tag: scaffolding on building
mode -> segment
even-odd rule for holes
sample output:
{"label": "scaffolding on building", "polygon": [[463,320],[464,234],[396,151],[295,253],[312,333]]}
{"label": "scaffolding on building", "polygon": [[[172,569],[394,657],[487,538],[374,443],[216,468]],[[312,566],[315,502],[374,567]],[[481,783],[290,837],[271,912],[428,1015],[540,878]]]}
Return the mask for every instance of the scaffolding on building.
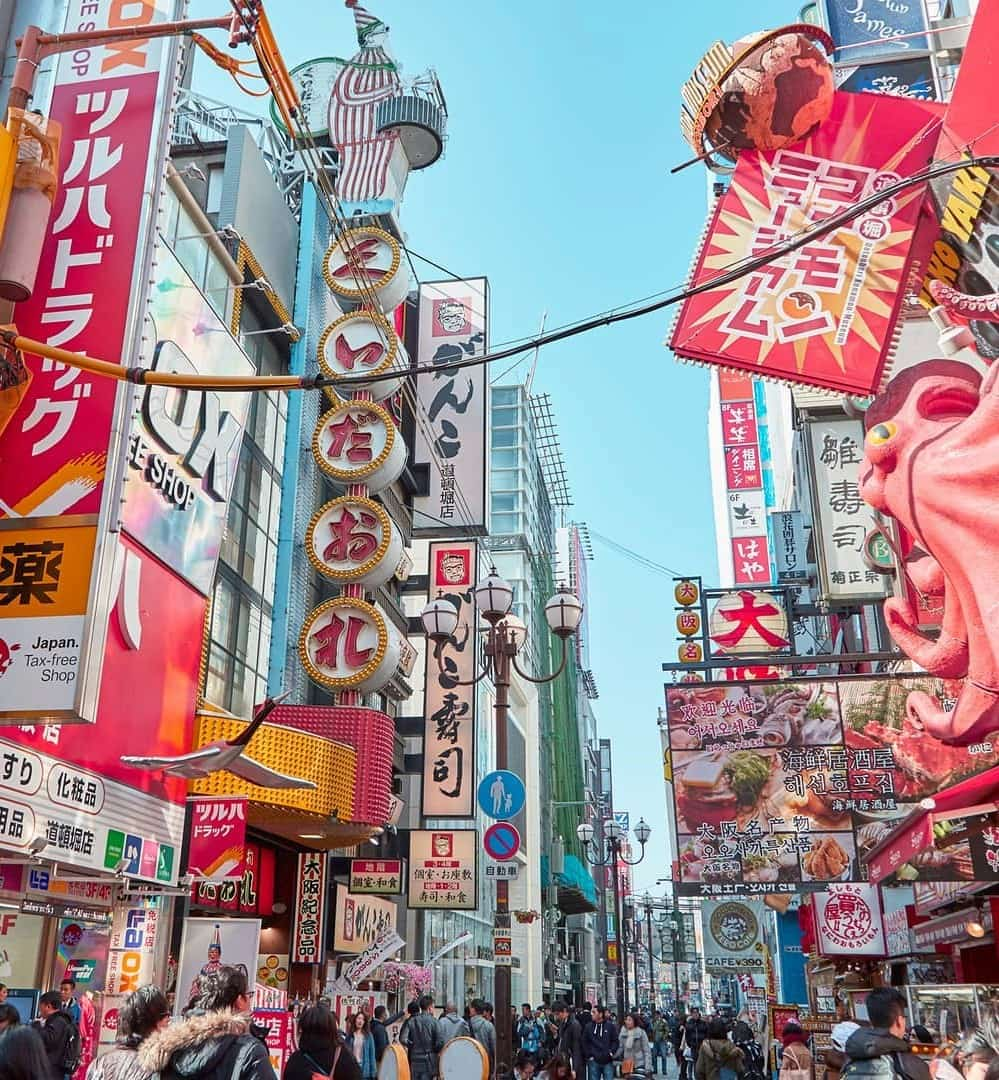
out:
{"label": "scaffolding on building", "polygon": [[531,395],[528,399],[536,430],[536,445],[545,483],[552,505],[562,510],[573,505],[565,463],[549,393]]}

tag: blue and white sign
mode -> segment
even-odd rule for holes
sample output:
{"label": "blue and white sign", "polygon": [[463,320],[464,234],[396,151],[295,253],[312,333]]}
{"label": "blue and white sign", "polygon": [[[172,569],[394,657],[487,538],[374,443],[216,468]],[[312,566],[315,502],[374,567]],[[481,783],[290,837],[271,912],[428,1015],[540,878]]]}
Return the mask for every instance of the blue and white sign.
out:
{"label": "blue and white sign", "polygon": [[630,813],[626,811],[615,811],[613,816],[615,821],[621,828],[625,834],[629,832],[630,828]]}
{"label": "blue and white sign", "polygon": [[520,849],[521,841],[519,831],[510,822],[500,821],[489,827],[483,835],[483,847],[487,855],[495,860],[500,862],[512,859]]}
{"label": "blue and white sign", "polygon": [[868,58],[903,53],[926,53],[929,48],[928,38],[919,32],[928,29],[922,0],[825,0],[826,22],[836,46],[835,58],[837,62],[853,62]]}
{"label": "blue and white sign", "polygon": [[869,92],[925,100],[937,100],[937,91],[930,57],[926,56],[854,66],[838,65],[835,74],[835,80],[838,88],[850,92]]}
{"label": "blue and white sign", "polygon": [[526,791],[523,781],[515,774],[506,770],[496,770],[487,774],[479,784],[477,796],[479,806],[485,815],[503,821],[513,818],[523,810],[526,799]]}

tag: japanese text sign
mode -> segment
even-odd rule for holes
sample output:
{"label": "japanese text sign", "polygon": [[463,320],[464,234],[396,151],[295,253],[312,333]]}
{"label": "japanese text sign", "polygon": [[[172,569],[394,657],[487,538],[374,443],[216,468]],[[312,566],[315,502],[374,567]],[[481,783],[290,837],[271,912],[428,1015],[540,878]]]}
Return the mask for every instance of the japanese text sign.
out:
{"label": "japanese text sign", "polygon": [[802,511],[775,511],[770,514],[773,529],[775,548],[775,559],[779,582],[807,580],[809,575],[805,534]]}
{"label": "japanese text sign", "polygon": [[411,832],[408,907],[413,908],[463,910],[475,910],[477,906],[477,865],[478,835],[475,830],[426,830]]}
{"label": "japanese text sign", "polygon": [[724,593],[717,599],[710,616],[709,633],[713,655],[730,655],[735,656],[777,652],[787,650],[789,646],[787,612],[780,597],[771,592],[743,589]]}
{"label": "japanese text sign", "polygon": [[379,966],[384,961],[405,947],[405,941],[397,932],[393,926],[386,926],[370,945],[353,961],[344,968],[342,977],[355,987],[370,976]]}
{"label": "japanese text sign", "polygon": [[875,885],[855,883],[832,885],[829,890],[814,894],[812,901],[814,910],[818,949],[821,955],[830,956],[841,955],[886,956],[886,947],[878,889]]}
{"label": "japanese text sign", "polygon": [[488,282],[484,277],[465,280],[422,283],[419,288],[419,314],[417,359],[420,367],[441,365],[443,370],[418,375],[416,384],[418,404],[428,422],[417,425],[415,458],[421,462],[429,462],[430,494],[414,498],[414,528],[436,535],[479,533],[485,529],[485,481],[487,392],[486,367],[482,365],[450,370],[443,366],[485,354],[488,343]]}
{"label": "japanese text sign", "polygon": [[325,952],[323,934],[326,899],[327,867],[328,858],[325,852],[310,852],[300,853],[298,860],[294,926],[291,945],[291,962],[296,963],[318,964],[323,961]]}
{"label": "japanese text sign", "polygon": [[[710,288],[685,301],[669,345],[681,357],[852,394],[868,395],[880,387],[891,350],[913,252],[913,237],[925,195],[924,186],[917,185],[899,193],[821,237],[756,268],[731,283]],[[830,117],[792,149],[741,152],[728,192],[721,199],[694,274],[693,285],[706,284],[742,260],[762,257],[798,233],[923,168],[931,156],[940,128],[940,107],[916,100],[878,95],[836,93]]]}
{"label": "japanese text sign", "polygon": [[350,865],[350,892],[356,894],[398,894],[402,892],[404,865],[401,860],[363,859],[352,859]]}
{"label": "japanese text sign", "polygon": [[237,879],[230,878],[215,882],[206,879],[194,880],[191,889],[190,907],[212,911],[258,915],[267,915],[271,913],[274,901],[276,854],[274,849],[249,842],[244,845],[242,875]]}
{"label": "japanese text sign", "polygon": [[844,419],[814,420],[807,425],[807,447],[813,491],[814,525],[813,529],[819,573],[820,591],[823,599],[853,603],[862,600],[882,599],[891,592],[891,577],[869,569],[864,554],[866,536],[877,526],[875,511],[861,498],[859,488],[864,436],[862,420]]}
{"label": "japanese text sign", "polygon": [[189,799],[190,827],[190,846],[188,858],[188,870],[193,876],[217,881],[229,878],[240,879],[243,874],[248,800],[244,797],[213,797],[197,796]]}
{"label": "japanese text sign", "polygon": [[442,652],[443,674],[438,666],[432,645],[428,642],[424,715],[425,719],[422,811],[423,817],[466,818],[474,816],[476,789],[475,760],[475,687],[458,685],[473,678],[476,665],[476,610],[472,591],[477,571],[477,548],[474,541],[450,543],[439,542],[429,545],[429,598],[443,597],[456,606],[459,617],[453,640]]}
{"label": "japanese text sign", "polygon": [[333,949],[339,953],[362,953],[375,943],[384,932],[397,928],[397,908],[394,902],[374,896],[356,896],[343,886],[337,886],[333,939]]}

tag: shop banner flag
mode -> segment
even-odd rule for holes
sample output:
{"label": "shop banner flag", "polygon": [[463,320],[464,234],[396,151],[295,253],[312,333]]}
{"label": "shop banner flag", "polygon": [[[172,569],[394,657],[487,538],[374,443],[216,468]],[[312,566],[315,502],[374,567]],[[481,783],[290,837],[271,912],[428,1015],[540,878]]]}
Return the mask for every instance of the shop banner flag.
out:
{"label": "shop banner flag", "polygon": [[405,941],[397,932],[394,927],[386,927],[379,935],[373,944],[369,947],[343,970],[342,977],[349,982],[351,989],[356,988],[359,983],[368,978],[381,963],[405,947]]}

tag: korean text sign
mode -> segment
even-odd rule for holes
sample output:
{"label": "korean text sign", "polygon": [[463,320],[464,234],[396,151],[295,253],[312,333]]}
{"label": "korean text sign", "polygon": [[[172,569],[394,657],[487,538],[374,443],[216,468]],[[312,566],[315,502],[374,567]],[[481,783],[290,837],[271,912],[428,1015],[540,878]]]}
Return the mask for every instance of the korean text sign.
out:
{"label": "korean text sign", "polygon": [[[668,727],[679,852],[679,891],[685,895],[720,896],[742,893],[817,891],[835,882],[858,882],[866,879],[865,857],[924,798],[999,763],[999,745],[949,746],[914,728],[907,719],[906,702],[910,692],[928,693],[946,709],[952,708],[961,684],[926,676],[858,677],[729,683],[714,686],[672,685],[667,688]],[[914,880],[967,881],[999,873],[999,864],[991,871],[967,841],[926,854],[927,842],[921,842],[898,858],[896,869],[908,863]]]}
{"label": "korean text sign", "polygon": [[459,616],[453,642],[442,652],[443,674],[440,670],[432,647],[428,647],[425,703],[424,766],[422,786],[422,813],[424,817],[465,818],[474,816],[476,788],[475,761],[475,687],[458,685],[473,678],[476,664],[476,613],[473,591],[477,570],[477,548],[474,541],[449,543],[431,543],[429,551],[429,598],[445,598],[457,607]]}
{"label": "korean text sign", "polygon": [[[669,345],[677,355],[849,394],[869,395],[880,387],[891,351],[913,251],[913,238],[925,196],[924,186],[914,185],[837,228],[727,284],[708,289],[685,302]],[[795,234],[922,169],[931,158],[940,129],[940,107],[928,102],[877,95],[836,93],[830,117],[807,138],[793,147],[773,152],[742,152],[729,189],[719,203],[694,274],[693,285],[705,284],[742,260],[763,256]]]}
{"label": "korean text sign", "polygon": [[[420,374],[416,382],[419,406],[425,411],[430,433],[425,432],[423,424],[417,424],[416,460],[429,463],[430,494],[414,498],[414,527],[434,535],[479,533],[485,529],[485,441],[488,385],[485,365]],[[421,367],[450,364],[485,354],[488,344],[488,282],[484,277],[464,280],[423,283],[419,289],[418,363]]]}

